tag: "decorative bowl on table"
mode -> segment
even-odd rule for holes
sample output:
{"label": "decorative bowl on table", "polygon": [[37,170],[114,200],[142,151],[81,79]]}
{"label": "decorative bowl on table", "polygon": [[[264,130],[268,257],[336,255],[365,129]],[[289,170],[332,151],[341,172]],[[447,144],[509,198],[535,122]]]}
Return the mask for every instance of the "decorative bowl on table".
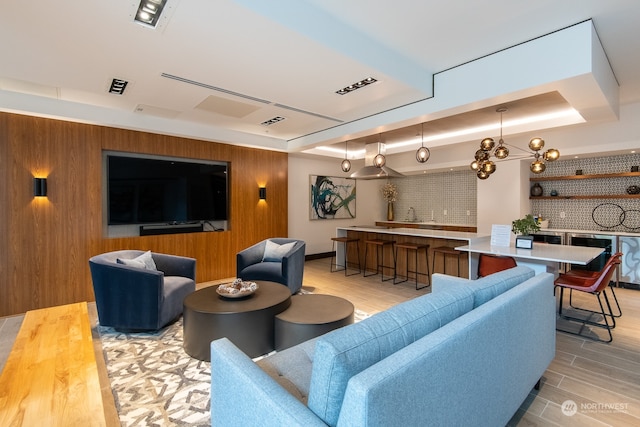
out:
{"label": "decorative bowl on table", "polygon": [[237,279],[233,281],[235,282],[219,285],[216,291],[219,295],[225,298],[229,298],[234,299],[246,297],[255,293],[259,286],[254,282],[242,281],[241,279]]}

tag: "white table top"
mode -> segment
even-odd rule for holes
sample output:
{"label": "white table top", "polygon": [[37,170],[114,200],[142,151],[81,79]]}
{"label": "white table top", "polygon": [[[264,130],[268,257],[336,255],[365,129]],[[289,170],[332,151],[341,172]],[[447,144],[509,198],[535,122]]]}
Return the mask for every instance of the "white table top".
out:
{"label": "white table top", "polygon": [[351,227],[337,227],[337,231],[353,231],[377,233],[383,234],[398,235],[418,237],[435,238],[457,240],[462,240],[470,243],[482,238],[486,238],[487,234],[482,234],[474,233],[426,229],[406,228],[394,228],[370,226],[353,226]]}
{"label": "white table top", "polygon": [[504,256],[510,256],[517,259],[546,261],[584,265],[587,264],[603,252],[604,248],[547,244],[533,242],[533,249],[518,249],[512,244],[508,247],[490,245],[490,239],[481,239],[464,246],[456,247],[457,250],[475,253],[481,253]]}

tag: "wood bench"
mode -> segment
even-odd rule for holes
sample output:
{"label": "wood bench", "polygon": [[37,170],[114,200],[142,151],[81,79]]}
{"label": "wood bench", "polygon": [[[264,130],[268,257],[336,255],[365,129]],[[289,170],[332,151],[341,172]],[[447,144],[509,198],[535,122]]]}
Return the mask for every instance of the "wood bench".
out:
{"label": "wood bench", "polygon": [[0,426],[26,425],[77,426],[107,426],[98,369],[88,313],[87,304],[84,302],[30,311],[26,313],[13,347],[0,377]]}

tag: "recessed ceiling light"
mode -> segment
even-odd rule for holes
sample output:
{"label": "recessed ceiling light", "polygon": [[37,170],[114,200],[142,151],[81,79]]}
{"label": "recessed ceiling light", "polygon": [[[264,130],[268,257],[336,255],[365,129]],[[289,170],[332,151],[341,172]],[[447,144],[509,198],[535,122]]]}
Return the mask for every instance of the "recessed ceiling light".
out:
{"label": "recessed ceiling light", "polygon": [[273,118],[265,121],[260,124],[264,126],[269,126],[280,121],[285,120],[285,118],[280,116],[277,116]]}
{"label": "recessed ceiling light", "polygon": [[109,90],[109,93],[120,95],[122,95],[127,86],[128,82],[124,80],[114,78],[111,83]]}
{"label": "recessed ceiling light", "polygon": [[166,4],[167,0],[141,0],[134,19],[136,22],[144,25],[153,27],[155,28],[159,20],[163,10]]}
{"label": "recessed ceiling light", "polygon": [[368,77],[368,78],[362,80],[358,82],[352,84],[336,91],[336,93],[340,95],[344,95],[353,91],[359,89],[368,85],[376,82],[378,80],[372,77]]}

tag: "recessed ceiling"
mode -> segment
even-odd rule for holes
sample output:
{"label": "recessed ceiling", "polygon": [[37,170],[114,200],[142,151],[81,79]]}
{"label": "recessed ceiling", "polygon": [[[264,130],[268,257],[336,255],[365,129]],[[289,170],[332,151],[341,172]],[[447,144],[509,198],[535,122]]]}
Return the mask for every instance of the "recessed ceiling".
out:
{"label": "recessed ceiling", "polygon": [[[563,97],[557,92],[548,93],[476,110],[430,121],[424,123],[424,138],[428,147],[430,137],[448,133],[482,125],[492,126],[494,130],[486,132],[485,136],[497,136],[500,122],[500,115],[496,110],[501,107],[506,107],[507,111],[503,115],[503,122],[507,123],[551,112],[567,110],[571,107]],[[348,141],[349,151],[363,150],[366,144],[380,142],[390,145],[401,143],[407,141],[418,141],[416,145],[410,146],[409,151],[414,151],[418,148],[422,135],[422,124],[417,124],[377,134],[370,135]],[[344,153],[344,142],[328,145],[340,153]],[[389,153],[407,151],[404,147],[396,150],[390,149]]]}
{"label": "recessed ceiling", "polygon": [[[297,153],[350,140],[359,145],[382,135],[387,142],[416,133],[419,123],[426,122],[425,134],[490,121],[497,105],[508,105],[508,118],[557,107],[558,96],[585,116],[586,121],[616,119],[601,115],[603,95],[596,74],[562,78],[561,73],[573,52],[562,51],[562,43],[545,50],[549,61],[527,64],[528,55],[512,61],[509,50],[520,52],[590,19],[619,89],[619,104],[640,103],[640,27],[636,22],[640,12],[640,2],[633,0],[541,0],[534,2],[513,2],[498,0],[466,3],[464,8],[449,0],[397,3],[362,0],[290,0],[277,9],[263,0],[169,1],[158,28],[147,28],[132,22],[138,2],[94,2],[91,13],[101,19],[86,21],[86,1],[38,2],[8,0],[0,17],[0,37],[13,42],[0,44],[0,110],[54,117]],[[370,76],[378,81],[341,97],[335,91]],[[130,82],[122,96],[108,95],[108,85],[115,77]],[[528,88],[509,87],[509,77],[524,79],[529,71],[531,84]],[[275,117],[286,118],[267,127],[260,124]],[[169,79],[165,75],[178,76],[199,86]],[[474,86],[464,87],[468,76],[475,76]],[[580,96],[567,97],[566,90],[580,95],[580,88],[586,88]],[[226,94],[212,88],[225,88]]]}

